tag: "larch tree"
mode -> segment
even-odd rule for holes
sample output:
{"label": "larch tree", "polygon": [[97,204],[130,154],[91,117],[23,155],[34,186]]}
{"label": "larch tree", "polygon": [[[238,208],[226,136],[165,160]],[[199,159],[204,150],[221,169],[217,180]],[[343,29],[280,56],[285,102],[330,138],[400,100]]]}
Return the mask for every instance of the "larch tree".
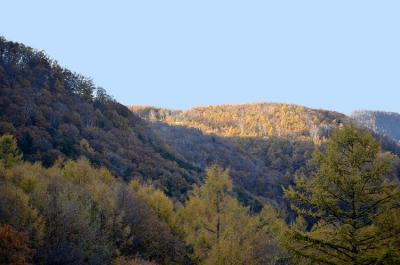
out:
{"label": "larch tree", "polygon": [[327,144],[323,151],[317,151],[314,156],[315,173],[308,179],[297,177],[295,185],[285,190],[285,196],[291,203],[291,207],[298,215],[297,222],[288,229],[284,245],[297,257],[303,259],[302,264],[330,264],[334,265],[347,264],[357,265],[372,264],[400,264],[399,240],[400,234],[399,185],[388,181],[386,177],[390,173],[392,160],[390,154],[382,153],[379,145],[370,134],[354,127],[345,127],[337,131]]}
{"label": "larch tree", "polygon": [[247,208],[241,206],[232,193],[232,183],[228,172],[217,166],[212,166],[207,171],[205,183],[194,190],[185,206],[180,213],[181,225],[186,242],[193,247],[193,258],[195,262],[199,264],[220,265],[238,265],[265,264],[266,256],[270,253],[258,250],[265,249],[271,244],[270,236],[260,223],[260,218],[250,216]]}

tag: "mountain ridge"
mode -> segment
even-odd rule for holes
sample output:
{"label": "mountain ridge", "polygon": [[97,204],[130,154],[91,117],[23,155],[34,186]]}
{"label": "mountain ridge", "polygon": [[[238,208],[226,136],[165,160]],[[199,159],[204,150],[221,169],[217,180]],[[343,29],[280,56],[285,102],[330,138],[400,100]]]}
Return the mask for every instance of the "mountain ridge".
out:
{"label": "mountain ridge", "polygon": [[[187,122],[187,116],[196,111],[219,109],[229,113],[229,109],[245,109],[253,106],[257,107],[268,106],[282,107],[282,106],[302,111],[304,110],[315,113],[319,113],[323,115],[328,113],[334,116],[338,119],[335,125],[346,124],[344,125],[354,124],[371,130],[379,135],[390,138],[400,143],[400,114],[396,112],[371,110],[355,110],[349,115],[333,110],[328,110],[320,108],[312,108],[297,104],[270,102],[257,102],[255,103],[231,104],[223,104],[199,106],[192,107],[186,110],[172,109],[147,105],[128,105],[129,110],[130,109],[142,118],[151,122],[159,121],[174,125],[183,125],[188,127],[201,129],[205,133],[226,136],[230,136],[220,132],[202,128]],[[377,118],[392,119],[391,121],[386,122],[386,124],[378,123]],[[268,135],[255,135],[243,135],[248,136],[259,137]],[[384,128],[390,125],[391,125],[395,128],[393,129]],[[241,120],[238,116],[236,120]],[[280,137],[286,135],[277,135]],[[237,134],[233,136],[241,136]]]}
{"label": "mountain ridge", "polygon": [[390,137],[399,143],[400,143],[400,114],[395,112],[382,111],[362,110],[352,112],[351,116],[355,121],[379,134]]}
{"label": "mountain ridge", "polygon": [[319,141],[319,138],[326,137],[329,132],[321,132],[325,129],[328,130],[343,123],[347,124],[351,123],[347,116],[338,112],[319,109],[308,108],[303,106],[283,103],[263,102],[250,104],[233,104],[213,105],[202,107],[195,107],[185,111],[164,109],[147,106],[130,106],[130,109],[143,118],[150,121],[158,121],[200,129],[207,134],[214,134],[222,136],[266,137],[274,136],[283,137],[302,137],[306,139],[310,138],[314,141]]}

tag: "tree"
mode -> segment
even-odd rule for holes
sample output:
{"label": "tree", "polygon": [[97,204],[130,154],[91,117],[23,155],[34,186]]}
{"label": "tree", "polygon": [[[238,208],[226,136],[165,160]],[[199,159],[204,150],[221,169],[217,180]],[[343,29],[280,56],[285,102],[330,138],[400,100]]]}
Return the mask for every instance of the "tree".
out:
{"label": "tree", "polygon": [[194,251],[193,258],[199,264],[221,265],[262,264],[273,264],[264,262],[267,260],[265,256],[270,254],[264,251],[260,252],[257,250],[267,249],[266,245],[270,244],[270,235],[265,231],[260,218],[250,216],[247,208],[241,206],[233,196],[232,191],[232,183],[227,171],[222,170],[219,166],[212,166],[207,171],[205,183],[202,186],[195,188],[186,205],[180,213],[181,223],[186,242],[192,246]]}
{"label": "tree", "polygon": [[353,127],[347,127],[337,131],[327,144],[326,150],[316,152],[313,160],[316,167],[314,174],[307,180],[303,177],[297,177],[296,185],[285,190],[285,195],[291,203],[291,207],[298,215],[297,221],[287,232],[285,243],[286,247],[297,257],[301,257],[313,264],[330,264],[334,265],[345,264],[359,265],[364,264],[394,264],[399,262],[400,253],[399,246],[395,246],[395,241],[400,235],[400,229],[399,218],[400,214],[398,201],[399,191],[399,186],[386,180],[385,176],[390,172],[391,164],[391,155],[382,153],[379,145],[370,134]]}
{"label": "tree", "polygon": [[29,261],[32,255],[32,251],[28,245],[28,238],[25,234],[20,233],[8,225],[0,225],[0,264],[9,265],[27,265],[31,264]]}
{"label": "tree", "polygon": [[165,195],[165,193],[149,184],[141,184],[137,179],[133,179],[135,180],[130,181],[129,186],[135,193],[135,194],[149,205],[157,215],[160,218],[166,222],[174,232],[179,230],[176,223],[176,215],[174,209],[174,205],[170,198]]}
{"label": "tree", "polygon": [[195,259],[199,261],[203,261],[207,259],[209,255],[210,249],[215,251],[219,256],[221,245],[221,234],[226,230],[224,217],[228,214],[228,204],[232,204],[232,199],[228,193],[232,191],[232,183],[227,172],[217,166],[213,166],[207,170],[207,177],[204,185],[195,189],[186,206],[181,215],[183,219],[183,229],[186,236],[186,241],[193,246]]}
{"label": "tree", "polygon": [[117,234],[117,245],[120,255],[127,256],[134,256],[139,254],[143,259],[155,261],[161,264],[175,265],[180,264],[188,264],[185,247],[183,243],[174,236],[167,224],[158,219],[156,213],[130,189],[124,184],[120,183],[113,187],[113,192],[115,197],[117,210],[122,214],[121,219],[124,229]]}
{"label": "tree", "polygon": [[4,167],[9,168],[18,162],[21,161],[21,157],[22,157],[18,149],[16,140],[15,139],[12,135],[7,134],[0,137],[0,161],[4,162]]}
{"label": "tree", "polygon": [[7,224],[11,225],[16,229],[24,232],[28,235],[30,240],[32,240],[34,246],[39,245],[42,237],[43,229],[43,222],[42,218],[36,209],[32,208],[30,204],[30,200],[28,196],[19,188],[12,184],[8,183],[0,183],[0,224]]}

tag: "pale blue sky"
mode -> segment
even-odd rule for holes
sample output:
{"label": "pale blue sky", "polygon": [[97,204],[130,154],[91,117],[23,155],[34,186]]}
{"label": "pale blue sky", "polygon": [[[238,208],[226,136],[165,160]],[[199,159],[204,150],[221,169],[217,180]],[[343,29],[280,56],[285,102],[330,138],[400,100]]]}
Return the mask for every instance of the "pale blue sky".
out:
{"label": "pale blue sky", "polygon": [[0,35],[45,51],[62,65],[93,78],[96,84],[104,87],[119,101],[125,104],[153,105],[179,109],[185,109],[192,106],[227,103],[246,103],[266,101],[294,103],[311,107],[330,109],[348,113],[356,109],[374,109],[400,112],[400,1],[354,1],[348,0],[284,1],[221,1],[191,0],[95,1],[81,0],[55,1],[10,0],[0,2]]}

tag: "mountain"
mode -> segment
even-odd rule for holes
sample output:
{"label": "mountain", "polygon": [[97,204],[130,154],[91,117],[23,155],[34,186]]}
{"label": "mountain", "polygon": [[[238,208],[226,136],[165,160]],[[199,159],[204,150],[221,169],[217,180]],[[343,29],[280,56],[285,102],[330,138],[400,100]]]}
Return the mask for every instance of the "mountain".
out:
{"label": "mountain", "polygon": [[389,137],[398,142],[400,142],[400,114],[392,112],[374,111],[356,111],[352,113],[351,117],[355,120],[360,124],[372,130],[378,134],[383,135]]}
{"label": "mountain", "polygon": [[90,79],[63,68],[56,62],[41,52],[17,43],[0,38],[0,134],[10,133],[15,136],[26,160],[34,162],[38,161],[47,167],[55,163],[58,158],[76,159],[83,156],[88,158],[93,165],[107,167],[114,174],[126,180],[134,177],[152,180],[161,187],[165,188],[169,195],[178,197],[185,193],[196,180],[199,170],[182,160],[179,155],[171,151],[165,143],[154,134],[148,123],[133,113],[126,107],[120,104],[107,95],[103,88],[96,87]]}

